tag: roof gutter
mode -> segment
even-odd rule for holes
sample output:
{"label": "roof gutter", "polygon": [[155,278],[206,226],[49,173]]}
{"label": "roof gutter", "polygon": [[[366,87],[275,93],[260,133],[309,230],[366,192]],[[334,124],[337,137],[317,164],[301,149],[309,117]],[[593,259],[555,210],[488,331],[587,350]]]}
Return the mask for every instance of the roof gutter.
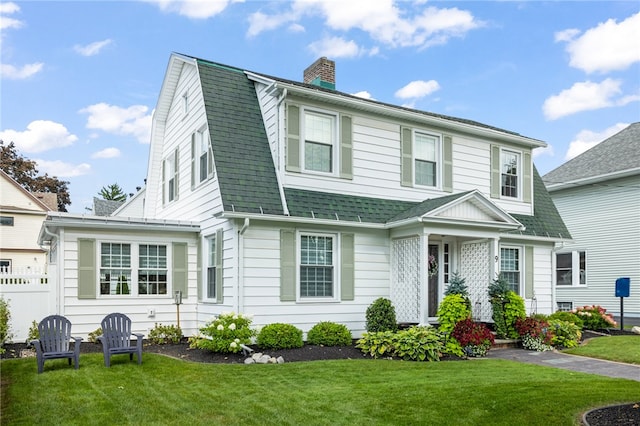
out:
{"label": "roof gutter", "polygon": [[109,217],[78,215],[72,215],[61,213],[54,214],[50,213],[47,218],[44,226],[48,225],[61,227],[84,228],[113,228],[131,230],[149,230],[162,231],[185,232],[200,232],[200,226],[198,223],[189,221],[177,221],[135,218]]}

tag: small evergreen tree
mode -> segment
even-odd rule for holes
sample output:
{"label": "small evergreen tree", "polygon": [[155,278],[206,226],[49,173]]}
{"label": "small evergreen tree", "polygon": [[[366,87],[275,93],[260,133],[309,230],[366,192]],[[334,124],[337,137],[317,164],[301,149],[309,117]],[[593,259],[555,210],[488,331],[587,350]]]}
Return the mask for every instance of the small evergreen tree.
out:
{"label": "small evergreen tree", "polygon": [[122,188],[116,183],[115,183],[102,188],[99,194],[102,198],[106,200],[117,201],[126,201],[127,197]]}
{"label": "small evergreen tree", "polygon": [[468,298],[469,296],[467,287],[465,283],[465,279],[461,277],[457,271],[452,274],[447,287],[444,294],[447,296],[453,294],[459,294],[463,296]]}
{"label": "small evergreen tree", "polygon": [[385,298],[378,298],[366,309],[366,328],[368,332],[391,331],[396,331],[398,327],[396,319],[395,309],[390,300]]}

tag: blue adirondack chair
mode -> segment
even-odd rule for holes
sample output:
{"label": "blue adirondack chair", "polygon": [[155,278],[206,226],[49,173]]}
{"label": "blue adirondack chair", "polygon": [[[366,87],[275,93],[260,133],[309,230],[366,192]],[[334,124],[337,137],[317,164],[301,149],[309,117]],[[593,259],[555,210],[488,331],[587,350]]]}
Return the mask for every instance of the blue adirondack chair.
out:
{"label": "blue adirondack chair", "polygon": [[[103,334],[97,338],[102,343],[105,366],[110,368],[111,358],[112,355],[129,354],[129,359],[132,360],[134,352],[137,356],[138,364],[142,363],[142,352],[143,334],[131,333],[131,321],[129,317],[121,313],[112,313],[103,318],[101,325]],[[137,340],[135,347],[131,345],[131,337],[136,336]]]}
{"label": "blue adirondack chair", "polygon": [[[73,358],[75,365],[75,369],[79,369],[80,344],[83,339],[79,337],[75,337],[71,336],[71,322],[63,316],[57,315],[51,315],[44,318],[38,325],[39,339],[30,341],[36,350],[36,357],[38,370],[38,374],[42,373],[44,369],[44,361],[52,359],[60,359],[67,358],[70,366]],[[71,339],[75,340],[73,350],[70,350],[70,343]]]}

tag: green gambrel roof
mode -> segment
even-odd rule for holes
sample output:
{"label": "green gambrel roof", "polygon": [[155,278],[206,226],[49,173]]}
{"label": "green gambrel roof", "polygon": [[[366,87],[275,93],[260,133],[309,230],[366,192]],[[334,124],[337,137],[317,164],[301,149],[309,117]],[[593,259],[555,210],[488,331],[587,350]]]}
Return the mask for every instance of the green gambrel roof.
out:
{"label": "green gambrel roof", "polygon": [[241,70],[197,60],[211,138],[215,164],[224,210],[231,211],[280,215],[284,214],[273,161],[254,85]]}

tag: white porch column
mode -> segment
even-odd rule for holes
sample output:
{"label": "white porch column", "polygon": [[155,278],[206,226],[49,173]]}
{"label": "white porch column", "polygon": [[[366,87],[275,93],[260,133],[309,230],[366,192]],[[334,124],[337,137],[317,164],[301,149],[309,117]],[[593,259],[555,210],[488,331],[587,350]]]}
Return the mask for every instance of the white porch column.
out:
{"label": "white porch column", "polygon": [[491,258],[489,259],[490,263],[489,271],[490,273],[489,282],[495,280],[500,272],[500,255],[499,242],[500,240],[498,236],[497,238],[489,238],[490,250],[490,254]]}
{"label": "white porch column", "polygon": [[428,253],[429,233],[425,231],[421,237],[420,252],[420,260],[419,275],[420,289],[419,293],[420,297],[419,304],[420,320],[420,324],[428,324],[429,317],[428,316],[428,275],[427,259]]}

